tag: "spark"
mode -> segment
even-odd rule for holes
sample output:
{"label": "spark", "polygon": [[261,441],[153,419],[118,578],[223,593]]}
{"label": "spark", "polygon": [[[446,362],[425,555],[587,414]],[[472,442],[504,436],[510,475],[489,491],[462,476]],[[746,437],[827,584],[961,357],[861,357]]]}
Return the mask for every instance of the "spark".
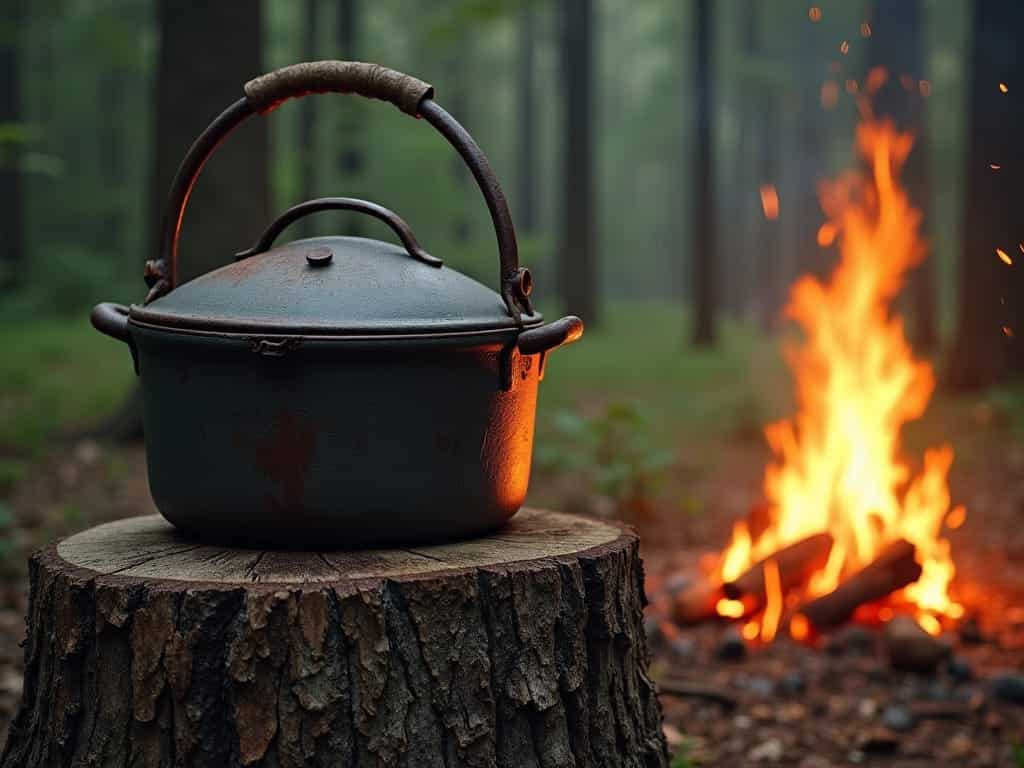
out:
{"label": "spark", "polygon": [[948,514],[945,521],[945,527],[949,530],[955,530],[961,527],[966,520],[967,514],[966,509],[964,505],[957,505]]}
{"label": "spark", "polygon": [[822,11],[820,7],[816,6],[811,6],[808,10],[808,16],[811,22],[816,23],[820,21],[822,17]]}
{"label": "spark", "polygon": [[996,253],[999,258],[1003,262],[1008,265],[1012,265],[1013,261],[1007,252],[1000,248],[996,248]]}
{"label": "spark", "polygon": [[847,40],[843,40],[840,46],[840,51],[843,55],[847,55],[849,51],[849,43]]}
{"label": "spark", "polygon": [[766,219],[771,220],[777,219],[779,215],[779,199],[776,187],[772,184],[765,184],[760,187],[760,193],[763,212]]}
{"label": "spark", "polygon": [[860,33],[862,37],[867,38],[872,35],[872,29],[869,23],[865,21],[860,24]]}
{"label": "spark", "polygon": [[1005,94],[1008,93],[1008,87],[1006,83],[1002,82],[1000,82],[998,87],[999,87],[1000,92]]}

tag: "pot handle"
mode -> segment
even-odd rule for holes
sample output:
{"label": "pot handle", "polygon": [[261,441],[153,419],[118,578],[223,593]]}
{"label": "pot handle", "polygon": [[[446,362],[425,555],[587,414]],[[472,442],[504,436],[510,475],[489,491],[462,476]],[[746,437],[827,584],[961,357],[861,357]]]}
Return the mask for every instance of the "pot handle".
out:
{"label": "pot handle", "polygon": [[289,226],[296,221],[308,215],[327,210],[350,210],[366,214],[382,221],[388,225],[400,239],[410,256],[431,266],[438,267],[443,265],[443,260],[426,252],[420,245],[408,224],[399,216],[389,209],[371,202],[353,198],[331,197],[306,201],[288,209],[277,218],[263,233],[252,247],[236,254],[237,261],[269,250],[278,236]]}
{"label": "pot handle", "polygon": [[103,302],[95,306],[90,315],[91,324],[101,332],[116,339],[131,344],[131,339],[128,325],[129,309],[126,305],[107,302]]}
{"label": "pot handle", "polygon": [[173,289],[176,284],[180,228],[189,197],[205,163],[222,140],[253,114],[268,114],[287,100],[318,93],[353,93],[390,102],[407,114],[424,119],[442,134],[457,151],[473,174],[488,207],[497,238],[500,263],[500,293],[511,316],[521,325],[523,313],[534,314],[529,299],[531,280],[528,270],[519,266],[517,243],[507,201],[487,159],[473,138],[456,120],[434,101],[432,86],[418,79],[375,64],[338,61],[319,61],[288,66],[249,81],[244,87],[245,96],[230,106],[200,134],[182,161],[172,185],[164,217],[158,257],[147,262],[145,276],[150,290],[144,302],[150,302]]}

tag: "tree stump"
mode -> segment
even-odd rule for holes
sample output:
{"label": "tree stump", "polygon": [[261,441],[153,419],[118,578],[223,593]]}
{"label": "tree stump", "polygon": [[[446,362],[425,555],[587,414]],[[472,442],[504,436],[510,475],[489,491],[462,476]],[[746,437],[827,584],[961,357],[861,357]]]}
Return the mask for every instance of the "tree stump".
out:
{"label": "tree stump", "polygon": [[525,509],[502,531],[480,540],[411,549],[305,553],[232,549],[203,545],[184,538],[157,515],[105,524],[45,548],[32,558],[24,698],[10,732],[0,768],[80,766],[223,768],[237,766],[411,767],[498,766],[557,768],[668,766],[655,687],[646,674],[648,658],[642,626],[642,569],[635,532],[618,526],[559,513]]}

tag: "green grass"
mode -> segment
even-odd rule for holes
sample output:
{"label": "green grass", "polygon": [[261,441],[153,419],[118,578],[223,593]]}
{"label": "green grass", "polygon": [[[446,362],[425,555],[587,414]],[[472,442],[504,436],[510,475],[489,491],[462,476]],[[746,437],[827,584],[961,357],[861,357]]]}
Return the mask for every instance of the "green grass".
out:
{"label": "green grass", "polygon": [[[50,439],[65,431],[86,427],[96,423],[112,410],[129,391],[134,379],[130,353],[124,345],[102,335],[93,329],[84,315],[73,318],[48,318],[12,328],[6,335],[0,360],[0,456],[27,458],[37,455]],[[18,470],[19,462],[13,459],[5,462],[0,474],[5,478]]]}
{"label": "green grass", "polygon": [[594,412],[612,403],[629,403],[644,415],[650,438],[658,448],[672,449],[678,445],[681,434],[695,440],[714,440],[734,432],[759,431],[762,423],[785,412],[788,405],[788,379],[774,342],[764,340],[750,329],[726,323],[722,326],[718,345],[711,350],[693,348],[689,343],[687,318],[681,309],[666,303],[621,304],[607,308],[606,323],[597,329],[587,329],[581,342],[552,353],[541,388],[538,429],[543,434],[549,431],[559,410],[570,409]]}

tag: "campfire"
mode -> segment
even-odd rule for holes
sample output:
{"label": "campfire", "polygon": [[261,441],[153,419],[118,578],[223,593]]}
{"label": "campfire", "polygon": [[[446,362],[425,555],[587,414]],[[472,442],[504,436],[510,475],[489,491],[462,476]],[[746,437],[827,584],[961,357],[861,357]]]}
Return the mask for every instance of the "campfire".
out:
{"label": "campfire", "polygon": [[914,141],[911,135],[899,132],[891,122],[866,115],[857,130],[856,143],[865,165],[864,172],[848,172],[822,185],[820,195],[826,218],[817,235],[821,247],[838,246],[840,261],[828,281],[805,275],[794,284],[786,313],[804,332],[800,342],[786,346],[785,357],[794,377],[798,408],[794,416],[766,426],[765,433],[774,457],[764,471],[764,502],[734,526],[731,539],[706,583],[677,597],[676,614],[683,621],[716,615],[741,622],[743,638],[769,643],[780,630],[803,642],[852,618],[878,624],[905,613],[933,636],[964,613],[949,591],[956,567],[944,531],[960,527],[967,513],[962,506],[952,507],[946,478],[954,456],[950,445],[937,446],[909,461],[901,452],[901,429],[924,413],[935,386],[931,365],[915,358],[905,336],[903,320],[892,308],[909,270],[926,256],[926,246],[919,232],[920,216],[899,184],[899,173]]}

